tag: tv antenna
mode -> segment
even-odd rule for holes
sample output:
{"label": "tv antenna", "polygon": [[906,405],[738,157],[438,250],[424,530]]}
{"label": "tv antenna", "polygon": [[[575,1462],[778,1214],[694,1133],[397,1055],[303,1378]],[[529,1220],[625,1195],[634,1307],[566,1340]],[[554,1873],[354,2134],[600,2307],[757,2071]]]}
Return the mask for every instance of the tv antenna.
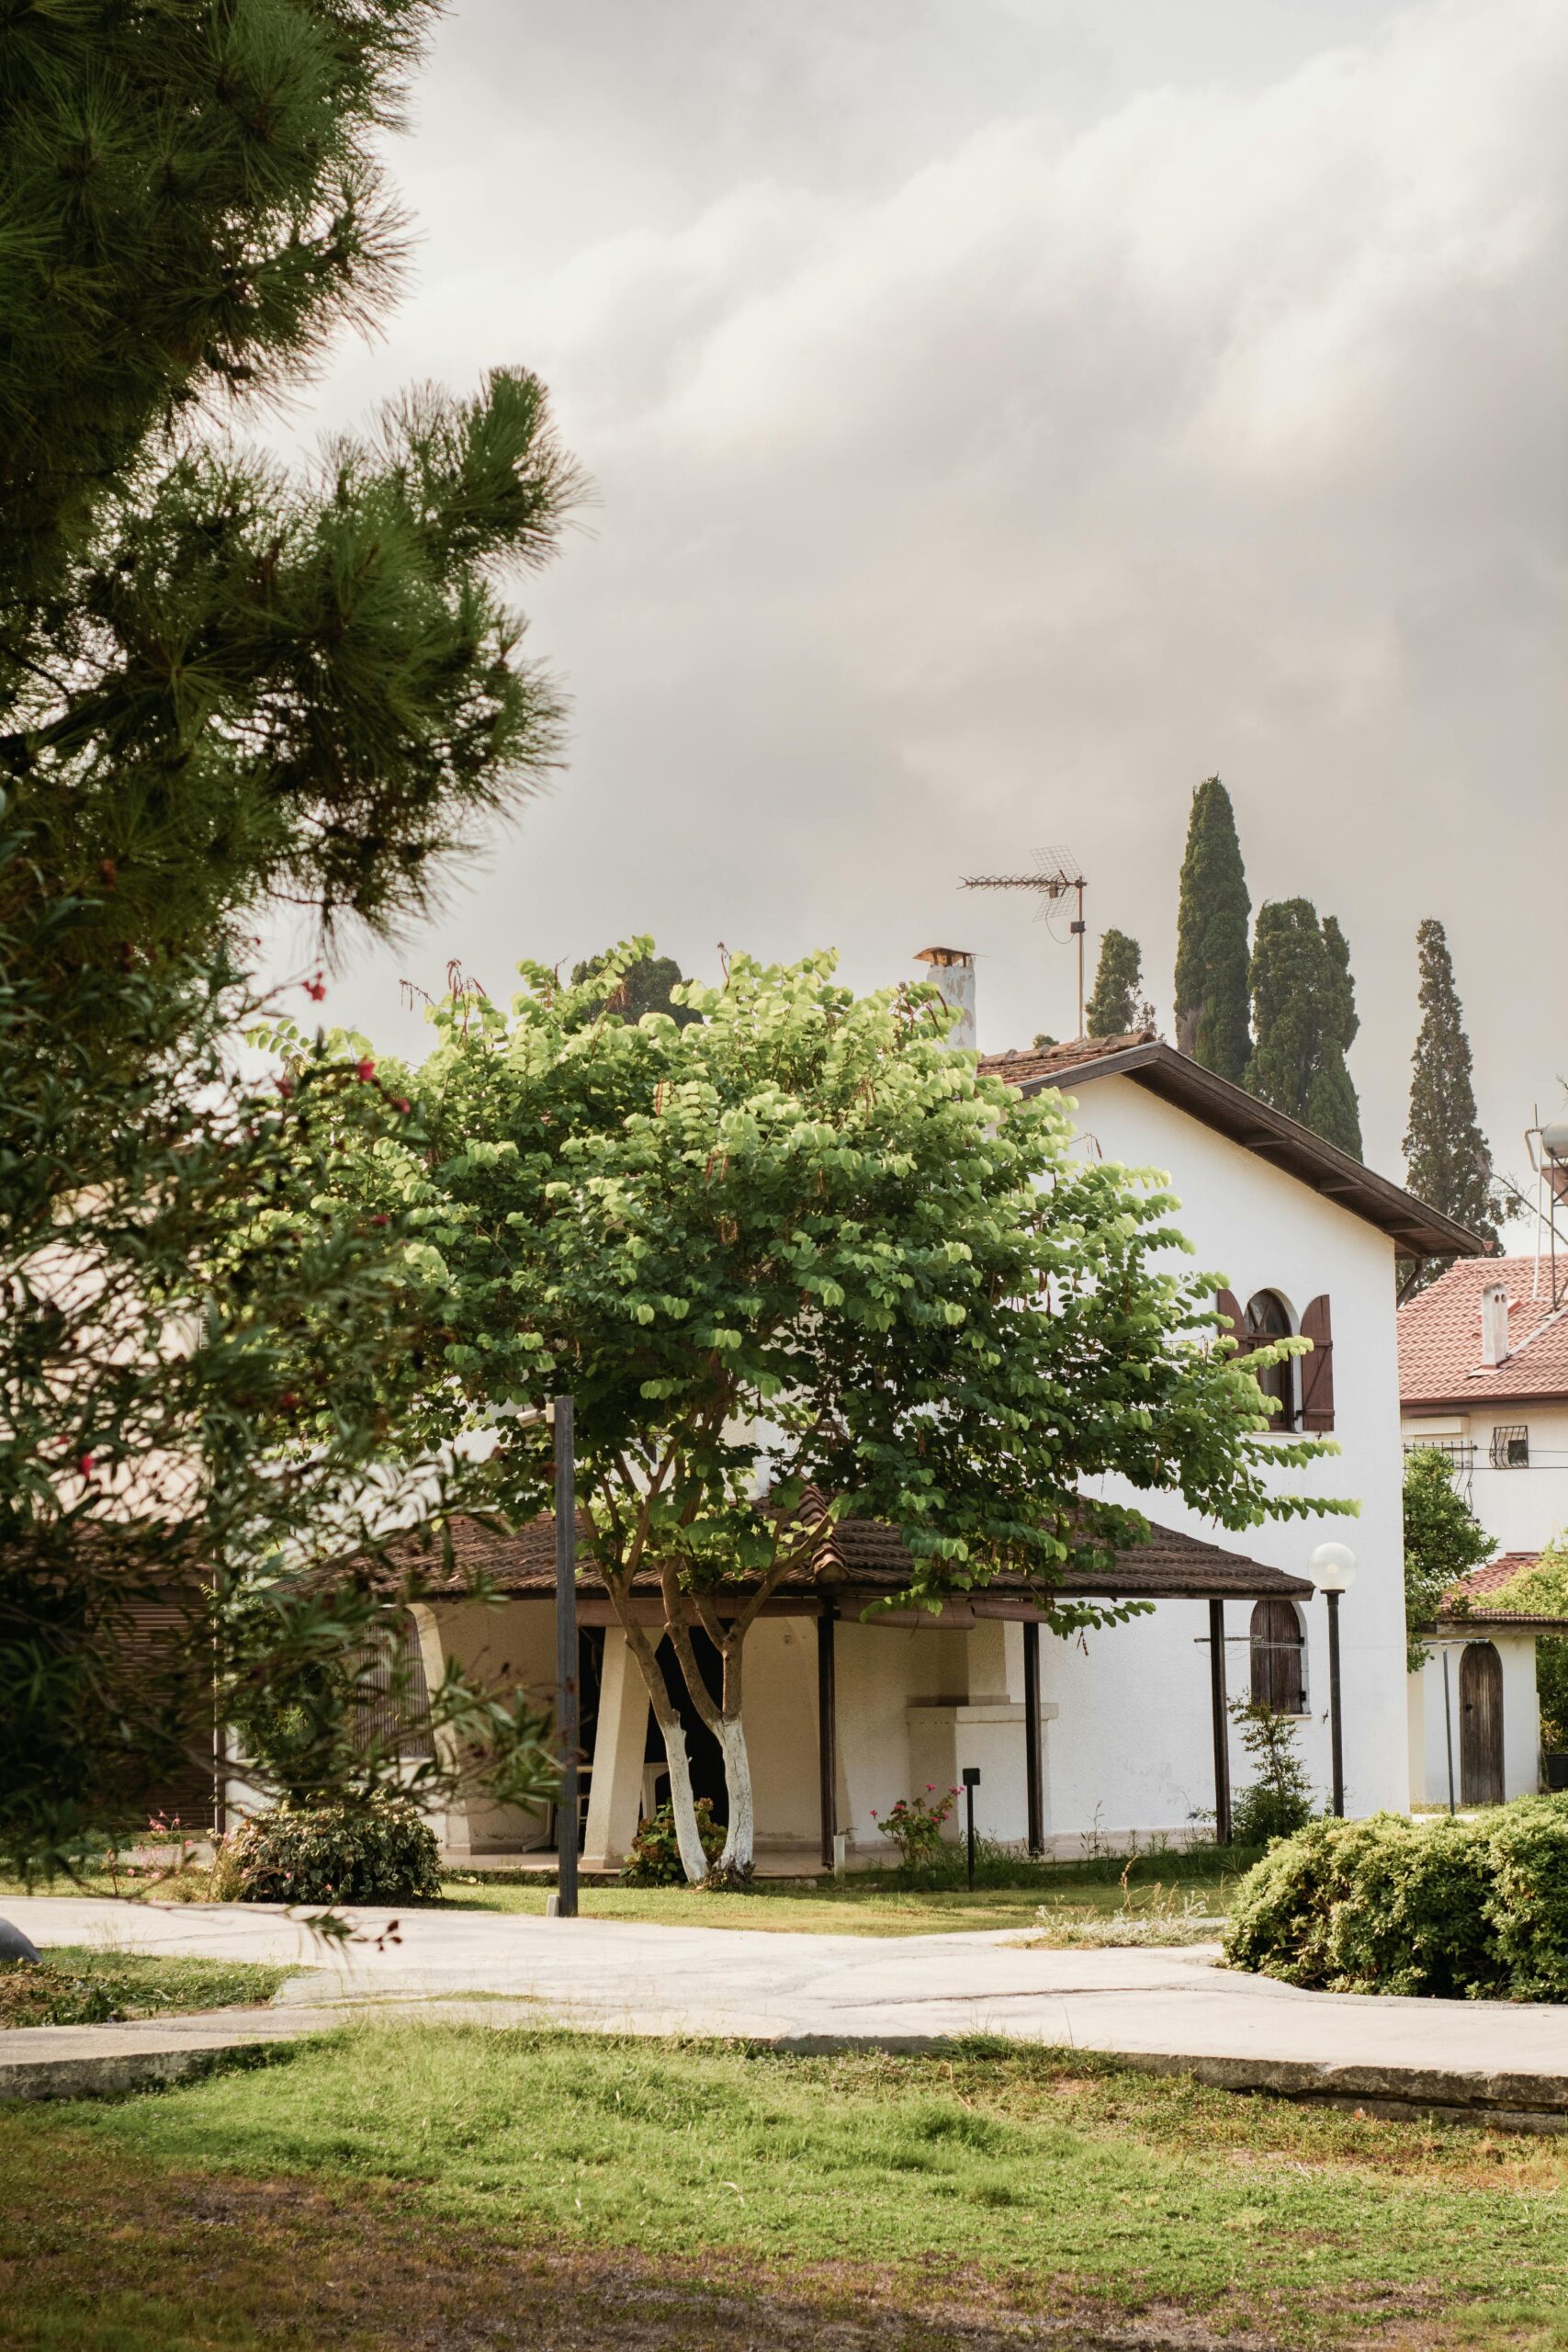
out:
{"label": "tv antenna", "polygon": [[[1019,875],[986,875],[963,877],[963,888],[1032,890],[1040,896],[1036,920],[1044,920],[1057,941],[1076,937],[1077,955],[1077,1036],[1083,1037],[1085,1027],[1085,948],[1087,931],[1085,917],[1086,880],[1075,857],[1064,844],[1034,850],[1036,872]],[[1076,899],[1076,912],[1067,920],[1066,933],[1059,926]]]}

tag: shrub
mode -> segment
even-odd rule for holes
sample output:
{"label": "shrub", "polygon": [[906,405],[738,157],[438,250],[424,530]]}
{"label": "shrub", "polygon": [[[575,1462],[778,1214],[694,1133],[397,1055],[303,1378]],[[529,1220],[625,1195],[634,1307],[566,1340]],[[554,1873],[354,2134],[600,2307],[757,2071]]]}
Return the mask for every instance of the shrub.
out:
{"label": "shrub", "polygon": [[956,1788],[940,1792],[934,1784],[928,1784],[923,1794],[911,1799],[899,1798],[886,1816],[879,1817],[873,1808],[872,1818],[877,1820],[880,1831],[898,1847],[901,1867],[907,1871],[931,1867],[939,1857],[942,1844],[942,1832],[960,1792]]}
{"label": "shrub", "polygon": [[440,1850],[430,1826],[406,1797],[369,1798],[355,1804],[297,1809],[282,1806],[247,1820],[221,1844],[213,1875],[212,1893],[215,1900],[267,1903],[380,1903],[437,1898],[441,1890]]}
{"label": "shrub", "polygon": [[[686,1873],[680,1856],[672,1809],[666,1804],[641,1823],[621,1873],[621,1883],[637,1886],[653,1886],[686,1883]],[[696,1800],[694,1809],[704,1854],[710,1865],[716,1863],[725,1845],[725,1829],[714,1821],[711,1801],[705,1798]]]}
{"label": "shrub", "polygon": [[1240,1883],[1224,1948],[1227,1962],[1314,1989],[1416,1996],[1568,2001],[1568,1802],[1526,1797],[1471,1821],[1443,1819],[1420,1826],[1403,1815],[1381,1815],[1363,1821],[1321,1820],[1275,1845]]}
{"label": "shrub", "polygon": [[1233,1806],[1232,1838],[1237,1845],[1265,1845],[1300,1830],[1314,1817],[1313,1791],[1296,1746],[1296,1725],[1292,1719],[1265,1703],[1235,1702],[1230,1711],[1256,1775],[1255,1782],[1239,1792]]}

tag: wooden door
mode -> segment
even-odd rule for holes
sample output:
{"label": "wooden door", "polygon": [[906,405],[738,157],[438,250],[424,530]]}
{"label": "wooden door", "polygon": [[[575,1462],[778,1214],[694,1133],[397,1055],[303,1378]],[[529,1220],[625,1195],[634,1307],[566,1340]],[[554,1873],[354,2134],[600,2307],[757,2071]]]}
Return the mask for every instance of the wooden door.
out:
{"label": "wooden door", "polygon": [[1461,1729],[1461,1795],[1464,1804],[1500,1803],[1504,1800],[1502,1667],[1499,1653],[1489,1641],[1468,1644],[1462,1655],[1460,1674]]}
{"label": "wooden door", "polygon": [[1285,1714],[1299,1715],[1305,1710],[1302,1626],[1289,1599],[1269,1598],[1257,1602],[1250,1619],[1250,1692],[1253,1704],[1264,1704]]}

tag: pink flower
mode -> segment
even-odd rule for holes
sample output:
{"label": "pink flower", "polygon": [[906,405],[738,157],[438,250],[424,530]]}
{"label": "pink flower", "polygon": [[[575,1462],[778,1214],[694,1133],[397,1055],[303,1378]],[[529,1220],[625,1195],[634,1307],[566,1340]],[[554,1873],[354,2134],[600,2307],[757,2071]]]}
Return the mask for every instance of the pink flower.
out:
{"label": "pink flower", "polygon": [[374,1079],[376,1068],[374,1060],[367,1058],[359,1061],[355,1065],[355,1074],[359,1082],[367,1082]]}

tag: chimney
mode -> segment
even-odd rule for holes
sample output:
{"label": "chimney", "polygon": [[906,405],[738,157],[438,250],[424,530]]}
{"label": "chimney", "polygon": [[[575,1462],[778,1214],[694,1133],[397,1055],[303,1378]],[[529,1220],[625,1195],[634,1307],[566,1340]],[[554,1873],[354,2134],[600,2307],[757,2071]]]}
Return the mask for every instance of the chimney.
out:
{"label": "chimney", "polygon": [[973,953],[951,947],[933,946],[917,952],[915,959],[929,967],[929,978],[936,986],[944,1002],[958,1011],[961,1018],[945,1041],[952,1048],[976,1050],[976,974]]}
{"label": "chimney", "polygon": [[1495,1281],[1483,1285],[1480,1295],[1481,1330],[1481,1360],[1484,1366],[1498,1366],[1508,1356],[1508,1295],[1505,1285]]}

